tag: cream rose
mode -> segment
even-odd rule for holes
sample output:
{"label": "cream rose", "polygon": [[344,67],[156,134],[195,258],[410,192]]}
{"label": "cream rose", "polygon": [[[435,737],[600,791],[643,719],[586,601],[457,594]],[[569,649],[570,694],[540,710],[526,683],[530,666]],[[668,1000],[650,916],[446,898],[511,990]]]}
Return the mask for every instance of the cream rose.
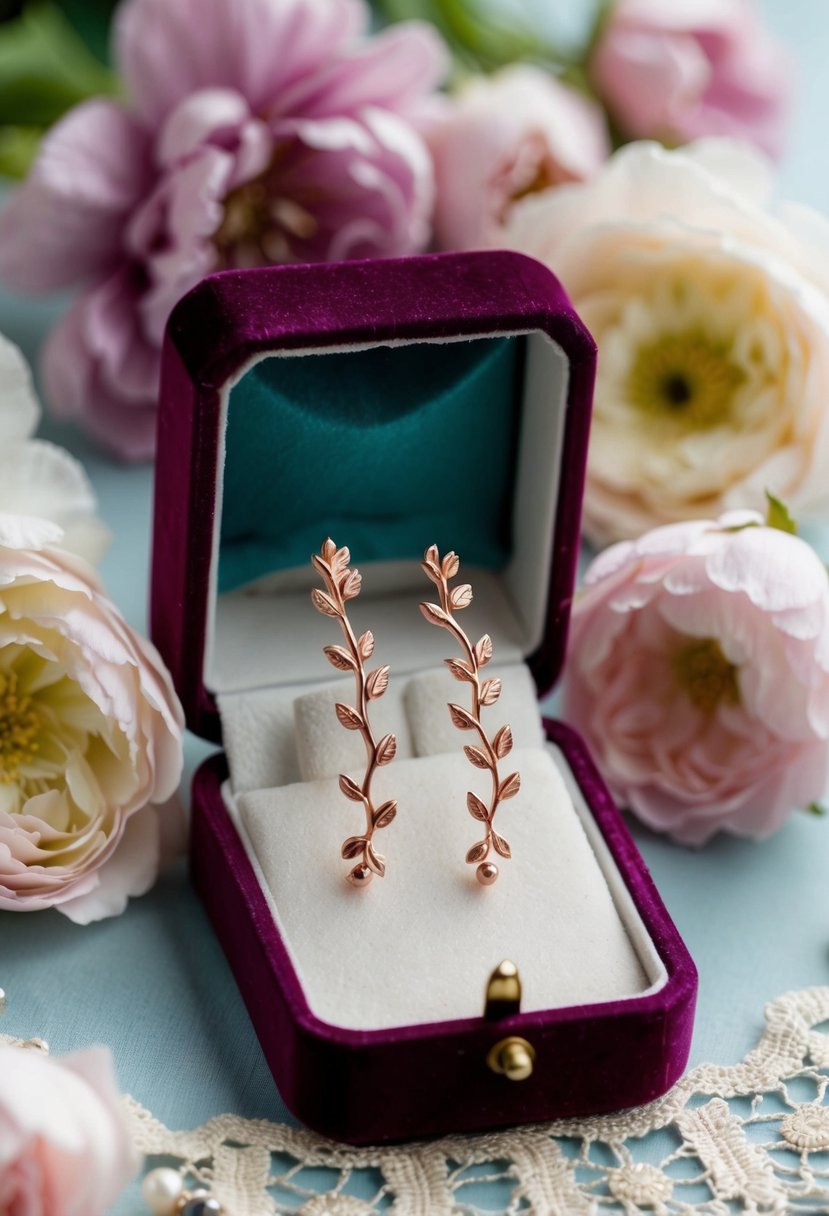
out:
{"label": "cream rose", "polygon": [[748,146],[728,140],[708,140],[673,152],[651,143],[632,144],[618,152],[589,183],[562,186],[516,204],[505,234],[509,244],[546,262],[560,278],[598,343],[599,359],[585,506],[585,531],[594,542],[634,537],[654,524],[714,516],[727,507],[761,508],[767,488],[802,511],[825,497],[829,463],[829,225],[811,210],[791,207],[769,212],[770,178],[766,161]]}
{"label": "cream rose", "polygon": [[20,516],[0,516],[0,909],[25,910],[54,906],[80,923],[122,911],[129,896],[143,893],[153,882],[159,865],[161,834],[156,805],[170,798],[178,786],[182,764],[182,713],[168,675],[154,647],[131,631],[98,585],[94,572],[83,560],[51,546],[62,539],[58,526]]}

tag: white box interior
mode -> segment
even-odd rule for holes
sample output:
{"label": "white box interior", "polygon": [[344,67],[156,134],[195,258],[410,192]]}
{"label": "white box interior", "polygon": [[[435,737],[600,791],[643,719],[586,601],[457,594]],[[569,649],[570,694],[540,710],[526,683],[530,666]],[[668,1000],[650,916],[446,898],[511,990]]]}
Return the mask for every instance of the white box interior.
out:
{"label": "white box interior", "polygon": [[[400,733],[400,757],[375,775],[375,798],[397,798],[398,818],[375,838],[388,863],[387,876],[358,891],[343,881],[349,866],[339,855],[342,840],[362,828],[362,808],[341,796],[335,775],[354,761],[353,777],[362,778],[361,744],[326,709],[354,690],[351,678],[334,676],[321,647],[341,641],[336,623],[314,611],[308,593],[319,582],[310,567],[274,572],[234,591],[217,595],[222,488],[218,485],[205,682],[218,701],[230,774],[224,796],[314,1014],[341,1027],[370,1030],[480,1015],[486,979],[501,960],[510,957],[521,969],[525,1011],[634,998],[662,986],[667,976],[562,753],[544,741],[533,683],[524,662],[543,637],[559,482],[568,370],[565,354],[543,334],[528,336],[514,482],[511,556],[503,571],[461,568],[476,597],[461,622],[473,638],[489,632],[495,649],[492,670],[503,678],[503,698],[482,717],[491,732],[509,720],[517,747],[504,764],[522,772],[522,791],[499,808],[495,827],[511,842],[513,859],[501,862],[498,883],[482,889],[463,857],[481,830],[465,809],[465,792],[489,781],[462,754],[467,737],[451,726],[443,703],[466,696],[441,663],[454,652],[451,637],[423,621],[417,604],[434,593],[415,561],[362,564],[363,592],[348,608],[356,631],[371,627],[377,641],[372,665],[391,664],[390,690],[372,705],[373,723]],[[267,358],[326,357],[322,350]],[[234,385],[227,385],[223,401],[224,417]]]}

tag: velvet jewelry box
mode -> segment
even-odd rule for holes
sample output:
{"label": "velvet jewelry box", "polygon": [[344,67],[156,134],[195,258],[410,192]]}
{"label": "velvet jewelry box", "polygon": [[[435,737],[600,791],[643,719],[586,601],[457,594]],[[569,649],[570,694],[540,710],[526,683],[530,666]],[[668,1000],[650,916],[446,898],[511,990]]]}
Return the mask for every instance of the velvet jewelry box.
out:
{"label": "velvet jewelry box", "polygon": [[[281,1095],[299,1119],[329,1137],[360,1143],[460,1132],[627,1107],[658,1097],[679,1077],[688,1057],[696,991],[696,970],[582,742],[564,724],[542,720],[536,702],[561,672],[574,581],[595,361],[595,345],[547,269],[515,253],[491,252],[217,273],[178,304],[168,325],[161,383],[152,594],[152,633],[171,670],[192,730],[225,746],[197,772],[193,785],[192,876],[228,958]],[[433,598],[418,561],[429,544],[457,550],[476,595],[462,622],[474,636],[489,632],[504,693],[483,722],[512,725],[522,792],[499,809],[497,826],[513,853],[493,887],[479,887],[464,854],[477,837],[464,800],[476,777],[445,707],[460,694],[442,660],[452,655],[451,637],[422,620],[417,603]],[[340,641],[334,622],[314,612],[308,591],[318,583],[308,560],[328,535],[350,549],[363,574],[363,593],[348,606],[356,629],[375,632],[375,663],[392,665],[388,694],[375,703],[377,729],[398,735],[398,759],[377,773],[380,796],[398,799],[398,817],[381,835],[388,873],[364,891],[348,886],[339,846],[362,822],[362,810],[339,793],[338,772],[362,776],[361,741],[336,722],[334,701],[347,700],[354,681],[328,668],[321,647]],[[489,976],[505,958],[518,966],[522,1003],[484,1003]],[[519,1067],[506,1067],[505,1045],[518,1041]]]}

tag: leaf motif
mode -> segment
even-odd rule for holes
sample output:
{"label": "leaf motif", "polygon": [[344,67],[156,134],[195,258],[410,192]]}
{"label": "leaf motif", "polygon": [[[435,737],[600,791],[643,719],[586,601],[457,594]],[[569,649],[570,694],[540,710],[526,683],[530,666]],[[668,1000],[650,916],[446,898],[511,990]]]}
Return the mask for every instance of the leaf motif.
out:
{"label": "leaf motif", "polygon": [[474,682],[475,677],[465,660],[449,658],[443,661],[454,677],[459,681]]}
{"label": "leaf motif", "polygon": [[421,613],[429,623],[442,627],[446,627],[450,619],[445,611],[438,605],[431,603],[420,603],[420,609]]}
{"label": "leaf motif", "polygon": [[502,683],[500,679],[496,678],[492,678],[485,681],[482,686],[480,696],[480,703],[485,706],[490,706],[496,703],[501,693]]}
{"label": "leaf motif", "polygon": [[489,635],[485,633],[475,645],[474,650],[479,667],[483,667],[491,660],[493,651],[491,639]]}
{"label": "leaf motif", "polygon": [[318,611],[327,616],[337,618],[339,615],[339,610],[329,595],[317,588],[314,588],[311,593],[312,602]]}
{"label": "leaf motif", "polygon": [[315,554],[311,557],[312,565],[316,572],[325,580],[327,580],[331,573],[329,565],[319,556]]}
{"label": "leaf motif", "polygon": [[506,839],[494,831],[492,834],[492,842],[497,853],[503,858],[508,859],[512,856],[510,847]]}
{"label": "leaf motif", "polygon": [[488,812],[487,808],[481,799],[474,792],[470,791],[467,794],[467,808],[474,819],[484,822],[488,822]]}
{"label": "leaf motif", "polygon": [[448,707],[451,719],[453,723],[457,728],[466,730],[475,728],[477,724],[475,719],[471,713],[464,708],[454,703],[450,703]]}
{"label": "leaf motif", "polygon": [[487,756],[483,750],[477,747],[470,745],[466,745],[463,750],[470,762],[476,767],[480,769],[490,769],[490,762]]}
{"label": "leaf motif", "polygon": [[514,772],[505,778],[500,784],[498,790],[498,800],[501,801],[511,798],[519,792],[521,782],[519,772]]}
{"label": "leaf motif", "polygon": [[389,800],[381,805],[375,813],[374,822],[375,829],[381,829],[386,827],[392,822],[396,815],[397,811],[397,804],[395,800]]}
{"label": "leaf motif", "polygon": [[767,503],[766,526],[770,528],[777,529],[796,536],[798,529],[797,523],[793,517],[786,503],[776,497],[767,489],[766,494]]}
{"label": "leaf motif", "polygon": [[362,854],[366,841],[364,837],[353,836],[346,839],[342,846],[341,855],[344,860],[351,860]]}
{"label": "leaf motif", "polygon": [[441,568],[444,578],[448,581],[455,577],[458,572],[460,563],[457,555],[453,550],[445,555],[442,561]]}
{"label": "leaf motif", "polygon": [[388,685],[389,675],[389,666],[384,666],[374,670],[368,674],[366,681],[366,690],[368,698],[371,700],[377,699],[383,695]]}
{"label": "leaf motif", "polygon": [[359,595],[362,583],[362,577],[359,571],[355,569],[347,574],[342,581],[341,592],[344,600],[349,600],[354,598]]}
{"label": "leaf motif", "polygon": [[439,586],[441,583],[441,577],[439,568],[432,561],[424,560],[421,564],[421,568],[427,577],[435,584]]}
{"label": "leaf motif", "polygon": [[395,757],[397,749],[397,744],[395,736],[392,732],[382,737],[377,747],[377,764],[382,766],[391,762]]}
{"label": "leaf motif", "polygon": [[358,730],[362,729],[364,725],[363,720],[359,713],[353,708],[342,703],[336,703],[335,709],[337,717],[342,726],[349,730]]}
{"label": "leaf motif", "polygon": [[375,641],[373,634],[371,630],[367,630],[358,637],[357,645],[359,652],[363,659],[367,659],[371,657],[374,651]]}
{"label": "leaf motif", "polygon": [[499,729],[494,738],[493,743],[493,748],[498,758],[503,759],[509,754],[513,746],[513,738],[510,726],[506,725]]}
{"label": "leaf motif", "polygon": [[341,671],[352,671],[356,668],[356,663],[352,655],[341,646],[329,645],[324,648],[324,653],[333,667]]}
{"label": "leaf motif", "polygon": [[385,873],[385,861],[383,857],[377,853],[372,844],[368,841],[366,853],[366,861],[370,869],[379,876],[383,877]]}
{"label": "leaf motif", "polygon": [[424,561],[432,564],[438,566],[440,561],[438,549],[436,545],[431,545],[426,550],[424,554]]}
{"label": "leaf motif", "polygon": [[486,841],[474,844],[469,850],[466,855],[466,863],[473,864],[479,862],[485,857],[488,850]]}
{"label": "leaf motif", "polygon": [[352,779],[345,774],[340,774],[338,780],[340,789],[345,796],[351,800],[357,802],[364,802],[364,797],[362,791]]}
{"label": "leaf motif", "polygon": [[472,602],[473,594],[471,585],[469,583],[460,585],[452,590],[450,594],[450,603],[453,609],[458,610],[464,609]]}
{"label": "leaf motif", "polygon": [[325,561],[329,562],[336,552],[336,546],[334,541],[329,537],[324,541],[320,552],[322,557]]}

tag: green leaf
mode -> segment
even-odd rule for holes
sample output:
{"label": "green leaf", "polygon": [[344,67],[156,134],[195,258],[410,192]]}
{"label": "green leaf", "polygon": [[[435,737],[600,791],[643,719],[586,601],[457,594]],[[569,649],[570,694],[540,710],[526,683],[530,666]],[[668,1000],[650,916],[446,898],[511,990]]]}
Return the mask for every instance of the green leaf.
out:
{"label": "green leaf", "polygon": [[79,35],[57,6],[49,0],[38,0],[25,6],[20,16],[0,25],[0,126],[27,128],[48,127],[74,105],[94,95],[116,93],[118,79],[90,53]]}
{"label": "green leaf", "polygon": [[817,817],[824,817],[827,813],[827,809],[821,804],[817,802],[811,802],[806,808],[807,812]]}
{"label": "green leaf", "polygon": [[38,127],[5,126],[0,128],[0,175],[20,180],[26,176],[35,158],[44,131]]}
{"label": "green leaf", "polygon": [[481,70],[491,71],[517,60],[529,60],[562,66],[576,66],[582,63],[582,50],[556,46],[539,34],[537,14],[532,6],[520,0],[499,13],[498,6],[482,0],[374,0],[374,6],[383,21],[394,22],[415,18],[428,21],[437,27],[452,49],[455,62],[454,83],[459,83],[468,74],[475,74]]}
{"label": "green leaf", "polygon": [[797,535],[797,524],[791,515],[787,506],[767,489],[766,494],[768,505],[766,517],[766,526],[794,535]]}

